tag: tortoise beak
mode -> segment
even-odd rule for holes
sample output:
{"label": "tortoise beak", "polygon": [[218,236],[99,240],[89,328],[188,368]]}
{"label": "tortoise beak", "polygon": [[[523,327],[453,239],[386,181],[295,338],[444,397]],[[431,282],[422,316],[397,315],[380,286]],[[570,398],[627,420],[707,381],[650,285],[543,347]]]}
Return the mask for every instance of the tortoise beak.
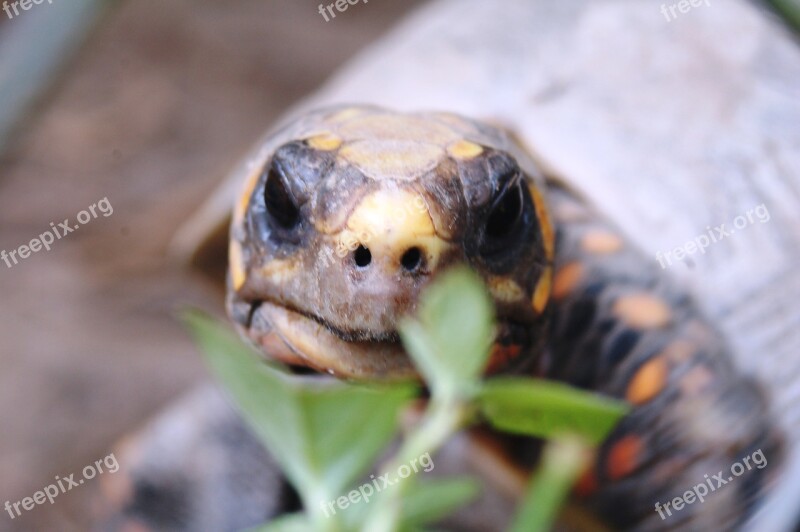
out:
{"label": "tortoise beak", "polygon": [[262,317],[272,325],[273,332],[293,354],[303,360],[304,365],[342,377],[360,379],[368,379],[381,378],[395,380],[418,378],[416,372],[401,345],[397,342],[352,342],[343,340],[322,324],[312,319],[280,306],[265,302],[258,310]]}
{"label": "tortoise beak", "polygon": [[353,379],[418,380],[418,375],[400,343],[396,341],[352,341],[344,340],[320,322],[279,305],[268,302],[247,303],[242,300],[229,303],[230,313],[239,331],[268,357],[293,366],[305,366],[340,377]]}

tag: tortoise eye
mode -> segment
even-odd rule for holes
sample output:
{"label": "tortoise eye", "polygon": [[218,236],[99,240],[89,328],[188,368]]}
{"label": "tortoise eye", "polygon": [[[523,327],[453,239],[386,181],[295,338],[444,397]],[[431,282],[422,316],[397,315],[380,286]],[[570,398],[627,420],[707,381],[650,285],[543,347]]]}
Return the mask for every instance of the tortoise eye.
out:
{"label": "tortoise eye", "polygon": [[300,211],[291,193],[288,189],[279,169],[273,164],[270,169],[266,182],[264,195],[266,208],[269,214],[278,225],[285,229],[292,229],[298,224],[300,216]]}
{"label": "tortoise eye", "polygon": [[486,260],[497,266],[501,264],[507,265],[511,264],[519,249],[521,244],[529,239],[529,229],[525,222],[525,216],[527,201],[519,175],[511,179],[498,195],[489,209],[484,219],[483,228],[480,235],[478,253]]}
{"label": "tortoise eye", "polygon": [[523,208],[523,192],[519,181],[507,188],[495,202],[491,209],[486,222],[485,236],[492,239],[501,239],[510,235],[517,226],[521,218]]}

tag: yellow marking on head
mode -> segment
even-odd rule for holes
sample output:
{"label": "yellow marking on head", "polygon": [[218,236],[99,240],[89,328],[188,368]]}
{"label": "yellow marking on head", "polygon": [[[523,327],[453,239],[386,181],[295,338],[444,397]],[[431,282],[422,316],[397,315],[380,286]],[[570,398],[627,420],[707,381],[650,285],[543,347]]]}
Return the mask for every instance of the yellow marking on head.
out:
{"label": "yellow marking on head", "polygon": [[236,239],[231,239],[229,243],[229,266],[234,290],[237,291],[245,284],[247,276],[243,258],[243,254],[241,245]]}
{"label": "yellow marking on head", "polygon": [[368,176],[377,179],[387,178],[402,179],[413,179],[433,169],[443,157],[443,149],[435,145],[413,141],[392,141],[371,140],[355,142],[344,146],[340,152],[341,157],[356,166]]}
{"label": "yellow marking on head", "polygon": [[520,300],[524,295],[524,291],[521,286],[512,279],[501,277],[493,276],[488,279],[488,286],[491,293],[496,299],[505,302],[512,302]]}
{"label": "yellow marking on head", "polygon": [[660,393],[666,385],[668,373],[668,366],[663,356],[657,356],[644,364],[638,369],[628,386],[626,393],[626,397],[628,401],[635,405],[639,405],[649,401]]}
{"label": "yellow marking on head", "polygon": [[239,224],[244,220],[250,200],[261,175],[261,168],[259,167],[248,175],[243,188],[240,193],[239,197],[234,209],[234,213],[233,217],[234,223]]}
{"label": "yellow marking on head", "polygon": [[669,307],[660,299],[648,293],[641,292],[620,297],[613,305],[613,313],[622,321],[629,326],[638,329],[652,329],[662,327],[668,324],[671,319],[671,312]]}
{"label": "yellow marking on head", "polygon": [[342,143],[342,139],[337,136],[330,133],[321,133],[306,140],[306,143],[312,148],[323,151],[332,151],[338,149]]}
{"label": "yellow marking on head", "polygon": [[[442,253],[449,245],[437,236],[433,223],[421,197],[417,194],[400,188],[380,189],[363,198],[347,220],[347,230],[356,235],[360,243],[369,249],[374,257],[388,259],[398,265],[402,254],[412,247],[418,247],[422,253],[428,269],[432,269],[438,263]],[[346,233],[342,233],[338,238],[345,238]]]}
{"label": "yellow marking on head", "polygon": [[529,189],[533,199],[536,210],[537,216],[543,237],[545,253],[548,261],[552,261],[554,256],[555,236],[554,230],[547,206],[545,200],[536,184],[530,183]]}
{"label": "yellow marking on head", "polygon": [[298,263],[287,259],[273,259],[262,267],[259,272],[264,278],[277,284],[283,284],[293,277],[298,267]]}
{"label": "yellow marking on head", "polygon": [[477,144],[463,139],[451,144],[447,147],[447,154],[456,159],[471,159],[479,155],[483,152],[483,148]]}
{"label": "yellow marking on head", "polygon": [[599,254],[610,254],[619,251],[623,246],[623,241],[619,236],[609,231],[602,229],[595,229],[587,232],[581,239],[581,244],[584,250],[590,253]]}
{"label": "yellow marking on head", "polygon": [[541,313],[545,308],[550,298],[553,278],[552,271],[552,267],[547,266],[543,272],[538,282],[532,298],[532,306],[537,313]]}
{"label": "yellow marking on head", "polygon": [[365,231],[358,233],[347,228],[345,228],[335,236],[334,240],[335,246],[335,252],[337,256],[344,257],[355,250],[360,246],[367,247],[374,236],[371,231]]}
{"label": "yellow marking on head", "polygon": [[570,294],[581,281],[584,275],[584,267],[578,262],[571,262],[559,269],[556,274],[553,287],[552,294],[553,299],[558,300]]}

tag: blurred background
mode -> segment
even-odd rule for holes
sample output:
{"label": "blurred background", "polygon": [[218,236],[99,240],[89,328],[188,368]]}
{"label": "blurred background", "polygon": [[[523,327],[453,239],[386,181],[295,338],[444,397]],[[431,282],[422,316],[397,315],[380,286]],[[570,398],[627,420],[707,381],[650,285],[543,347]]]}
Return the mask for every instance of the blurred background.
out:
{"label": "blurred background", "polygon": [[[328,23],[317,11],[319,3],[309,0],[192,0],[105,2],[86,0],[52,0],[11,17],[0,11],[0,250],[12,250],[106,197],[114,209],[110,217],[98,217],[54,244],[52,250],[37,252],[10,269],[0,261],[0,504],[30,496],[59,476],[67,476],[108,455],[113,444],[186,390],[209,377],[186,333],[175,319],[175,310],[190,304],[221,313],[221,294],[169,257],[169,245],[177,229],[206,198],[249,147],[289,106],[316,88],[346,60],[369,45],[422,0],[380,1],[358,4]],[[74,490],[13,520],[0,515],[0,530],[87,530],[100,480]],[[792,0],[777,0],[770,5],[795,25],[798,20]]]}
{"label": "blurred background", "polygon": [[[110,217],[101,216],[11,268],[0,262],[0,503],[17,501],[107,455],[113,443],[207,375],[198,354],[174,316],[175,310],[187,304],[221,312],[221,295],[168,257],[168,248],[177,228],[209,195],[230,168],[287,107],[320,84],[341,63],[375,39],[419,1],[377,2],[351,10],[327,24],[317,11],[317,2],[242,0],[223,2],[207,0],[142,1],[109,3],[58,0],[34,6],[11,20],[0,11],[0,115],[7,120],[46,82],[34,63],[59,74],[9,136],[0,160],[0,249],[13,250],[59,223],[107,197],[114,210]],[[98,482],[90,482],[14,520],[0,516],[0,530],[85,530]],[[87,38],[60,70],[54,68],[83,37]]]}

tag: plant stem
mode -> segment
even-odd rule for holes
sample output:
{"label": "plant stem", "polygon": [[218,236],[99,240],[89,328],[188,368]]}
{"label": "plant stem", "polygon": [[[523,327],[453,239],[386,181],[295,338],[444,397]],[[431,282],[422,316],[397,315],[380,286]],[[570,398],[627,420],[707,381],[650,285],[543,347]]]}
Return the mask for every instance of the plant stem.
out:
{"label": "plant stem", "polygon": [[[394,458],[383,472],[394,474],[400,466],[408,463],[426,453],[432,454],[442,447],[449,437],[461,428],[467,419],[467,403],[450,394],[441,396],[434,395],[431,400],[420,424],[406,439]],[[393,532],[397,530],[400,519],[402,497],[410,484],[409,479],[398,479],[401,481],[378,500],[365,521],[362,532]]]}

